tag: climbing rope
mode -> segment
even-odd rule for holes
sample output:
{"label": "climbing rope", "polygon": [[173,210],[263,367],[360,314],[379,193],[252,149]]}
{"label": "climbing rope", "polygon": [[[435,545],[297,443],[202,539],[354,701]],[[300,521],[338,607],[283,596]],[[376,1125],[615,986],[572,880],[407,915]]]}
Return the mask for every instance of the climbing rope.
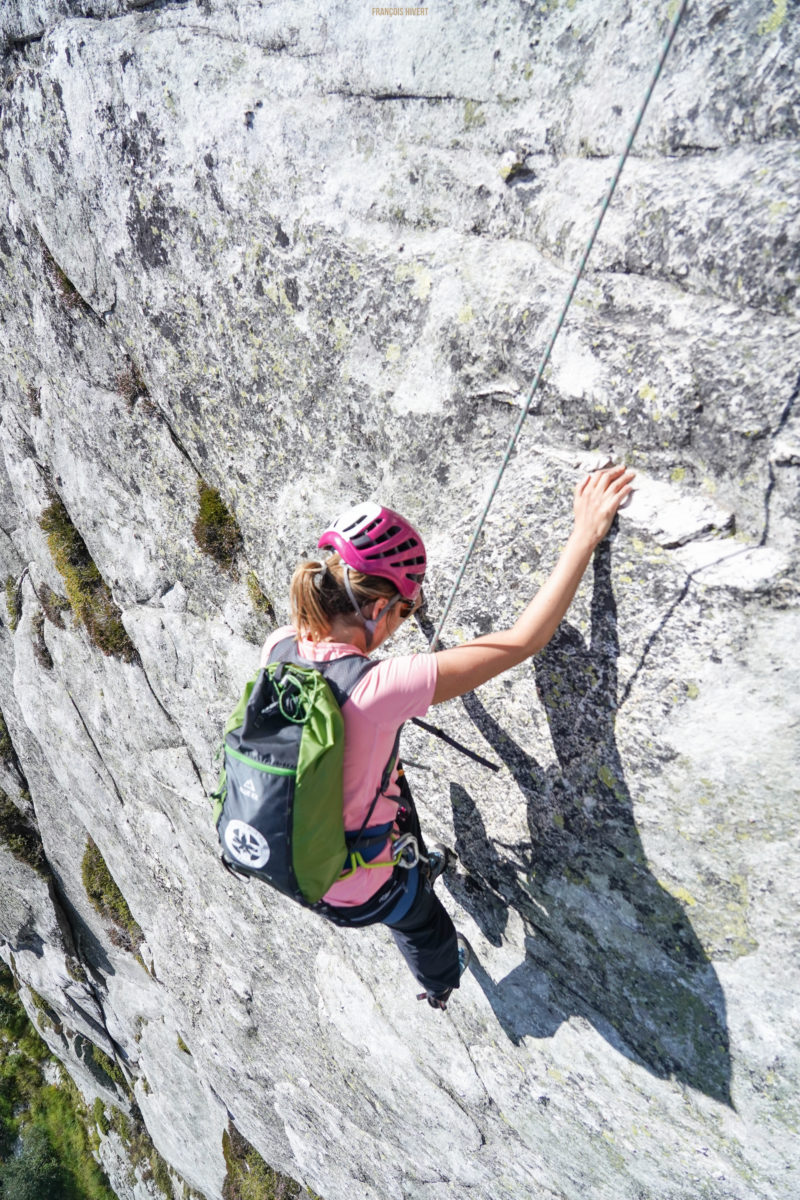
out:
{"label": "climbing rope", "polygon": [[435,649],[483,527],[487,515],[512,454],[548,362],[557,337],[561,329],[591,251],[654,90],[688,4],[688,0],[680,0],[678,9],[673,17],[657,64],[614,174],[601,205],[600,211],[571,282],[555,326],[538,367],[491,490],[461,565],[438,625],[428,648],[431,653]]}

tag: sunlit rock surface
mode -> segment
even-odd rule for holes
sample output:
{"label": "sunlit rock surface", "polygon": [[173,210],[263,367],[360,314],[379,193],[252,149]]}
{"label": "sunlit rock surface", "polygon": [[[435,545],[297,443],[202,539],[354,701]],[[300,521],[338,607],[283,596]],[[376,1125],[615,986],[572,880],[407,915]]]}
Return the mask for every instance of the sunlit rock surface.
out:
{"label": "sunlit rock surface", "polygon": [[[0,706],[7,731],[0,788],[41,839],[48,869],[39,872],[0,843],[0,953],[22,980],[24,1001],[88,1100],[130,1108],[131,1094],[97,1068],[92,1045],[116,1060],[157,1148],[187,1185],[216,1200],[226,1177],[221,1135],[230,1120],[272,1165],[331,1200],[578,1200],[788,1200],[798,1194],[797,906],[798,600],[798,23],[783,0],[690,6],[446,628],[445,644],[508,623],[547,574],[569,532],[571,490],[581,471],[616,456],[636,466],[640,484],[551,645],[535,660],[433,716],[503,768],[496,776],[413,730],[404,751],[426,831],[456,846],[462,862],[441,893],[475,950],[474,966],[444,1017],[422,1004],[384,929],[340,932],[258,886],[235,883],[218,864],[209,806],[220,726],[257,662],[260,639],[285,616],[288,576],[327,516],[358,495],[400,507],[423,531],[430,550],[429,619],[439,615],[658,57],[669,7],[589,1],[428,8],[423,16],[385,17],[365,5],[18,0],[3,5],[0,181],[0,564],[18,620],[0,606]],[[130,661],[105,655],[52,599],[66,593],[38,520],[57,494],[110,590],[136,652]],[[219,489],[243,533],[235,571],[220,569],[195,540],[199,480]],[[89,903],[81,873],[91,836],[143,933],[138,949]],[[149,1185],[126,1174],[122,1144],[112,1131],[100,1153],[120,1196],[143,1200]],[[423,631],[410,627],[399,647],[424,651]]]}

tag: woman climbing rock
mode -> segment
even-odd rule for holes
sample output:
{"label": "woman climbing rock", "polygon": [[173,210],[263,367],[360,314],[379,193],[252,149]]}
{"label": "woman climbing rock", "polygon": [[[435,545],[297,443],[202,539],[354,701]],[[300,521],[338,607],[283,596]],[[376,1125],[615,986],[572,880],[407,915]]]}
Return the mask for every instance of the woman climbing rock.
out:
{"label": "woman climbing rock", "polygon": [[361,661],[383,646],[421,603],[427,556],[419,533],[397,513],[369,501],[350,508],[322,533],[317,546],[329,555],[299,564],[291,582],[290,602],[293,624],[272,634],[263,647],[262,666],[278,661],[322,666],[340,660],[356,661],[356,683],[340,682],[339,696],[344,724],[343,811],[349,858],[340,876],[313,907],[342,926],[386,923],[431,1006],[444,1009],[469,960],[469,949],[434,892],[433,883],[446,866],[449,852],[439,845],[427,852],[407,783],[395,760],[398,731],[406,720],[424,715],[430,706],[458,697],[532,656],[549,642],[568,608],[597,544],[606,536],[617,509],[630,491],[633,473],[620,466],[589,474],[574,490],[574,528],[552,574],[511,627],[435,653],[388,656],[369,668]]}

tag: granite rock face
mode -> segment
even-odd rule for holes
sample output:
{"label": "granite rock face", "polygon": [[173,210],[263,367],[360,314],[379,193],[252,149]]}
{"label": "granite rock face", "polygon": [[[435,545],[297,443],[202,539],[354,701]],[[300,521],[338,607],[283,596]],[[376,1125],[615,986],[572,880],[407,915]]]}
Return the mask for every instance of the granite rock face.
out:
{"label": "granite rock face", "polygon": [[[553,641],[537,658],[433,716],[502,767],[496,776],[413,730],[404,748],[426,831],[456,846],[462,863],[441,894],[475,949],[474,967],[444,1017],[422,1004],[384,929],[343,932],[220,868],[208,800],[221,724],[256,665],[261,638],[287,615],[287,579],[326,518],[356,496],[378,497],[409,515],[428,542],[430,620],[441,610],[657,58],[669,7],[590,1],[438,7],[395,18],[366,6],[110,0],[12,0],[0,12],[0,561],[9,609],[0,608],[1,789],[36,856],[0,834],[0,954],[17,972],[26,1004],[89,1102],[138,1110],[175,1179],[216,1200],[226,1178],[221,1136],[231,1120],[268,1162],[329,1200],[461,1199],[785,1200],[798,1194],[797,845],[799,383],[798,21],[792,0],[690,6],[444,633],[445,644],[510,623],[555,562],[570,527],[570,492],[581,471],[617,456],[637,467],[639,485]],[[130,652],[106,654],[63,602],[68,590],[39,519],[57,497],[108,590]],[[204,554],[195,534],[201,484],[219,489],[243,538],[231,570]],[[134,940],[89,901],[82,864],[91,838],[141,931]],[[129,1176],[120,1139],[111,1131],[100,1150],[119,1195],[143,1198],[152,1185]],[[403,631],[398,649],[424,651],[427,620]],[[117,1063],[127,1087],[99,1069],[93,1046]]]}

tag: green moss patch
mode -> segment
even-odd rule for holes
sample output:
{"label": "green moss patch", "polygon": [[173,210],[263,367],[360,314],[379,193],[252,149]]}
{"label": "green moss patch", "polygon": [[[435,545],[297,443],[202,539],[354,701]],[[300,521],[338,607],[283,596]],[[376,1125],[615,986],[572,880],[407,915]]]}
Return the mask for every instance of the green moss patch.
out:
{"label": "green moss patch", "polygon": [[121,1110],[116,1108],[112,1108],[110,1123],[110,1127],[119,1136],[121,1140],[127,1144],[131,1141],[133,1131],[131,1122],[126,1114]]}
{"label": "green moss patch", "polygon": [[228,1172],[223,1187],[223,1200],[281,1200],[310,1195],[296,1181],[270,1168],[258,1153],[239,1132],[231,1121],[223,1135],[223,1152]]}
{"label": "green moss patch", "polygon": [[142,931],[134,919],[122,893],[113,878],[96,844],[89,837],[82,862],[82,878],[85,890],[93,906],[100,915],[111,922],[120,935],[116,943],[135,953],[144,939]]}
{"label": "green moss patch", "polygon": [[198,482],[199,508],[193,528],[194,537],[200,549],[225,570],[233,571],[236,556],[242,547],[242,537],[234,516],[226,506],[218,490],[211,487],[202,480]]}
{"label": "green moss patch", "polygon": [[94,1066],[104,1082],[109,1081],[126,1092],[128,1089],[128,1083],[120,1066],[108,1055],[93,1043],[91,1043],[90,1056]]}
{"label": "green moss patch", "polygon": [[5,581],[5,596],[9,627],[13,633],[16,629],[21,616],[22,608],[21,591],[17,580],[12,576],[8,576]]}
{"label": "green moss patch", "polygon": [[109,588],[91,557],[81,536],[73,524],[61,499],[55,498],[42,515],[39,523],[46,534],[53,561],[64,581],[67,597],[74,613],[84,626],[92,642],[107,655],[114,655],[130,662],[137,652],[122,624],[120,610],[114,602]]}
{"label": "green moss patch", "polygon": [[104,1136],[108,1134],[110,1126],[103,1101],[98,1096],[93,1103],[92,1114],[93,1120],[100,1132]]}
{"label": "green moss patch", "polygon": [[275,613],[272,603],[263,591],[254,572],[250,571],[246,578],[246,584],[251,605],[255,612],[261,615],[268,617],[271,621],[275,622]]}
{"label": "green moss patch", "polygon": [[28,992],[31,1000],[38,1013],[36,1020],[39,1029],[52,1029],[59,1037],[63,1032],[63,1026],[55,1010],[51,1008],[47,1001],[28,984]]}
{"label": "green moss patch", "polygon": [[50,876],[47,861],[39,832],[27,819],[3,789],[0,787],[0,840],[15,858],[27,864],[44,877]]}
{"label": "green moss patch", "polygon": [[14,747],[3,716],[0,711],[0,763],[7,763],[13,760],[14,756]]}

